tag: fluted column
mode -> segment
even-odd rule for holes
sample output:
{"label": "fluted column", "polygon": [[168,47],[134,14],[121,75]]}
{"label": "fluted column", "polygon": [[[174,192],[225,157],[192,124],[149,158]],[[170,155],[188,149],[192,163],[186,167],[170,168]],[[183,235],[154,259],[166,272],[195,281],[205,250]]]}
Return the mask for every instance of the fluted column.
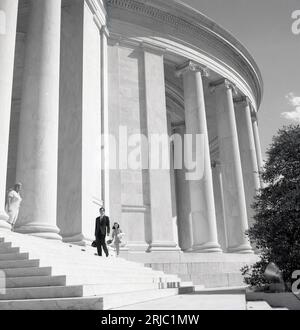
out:
{"label": "fluted column", "polygon": [[[257,115],[256,113],[252,115],[252,126],[254,138],[256,153],[257,161],[259,172],[263,169],[263,161],[261,148],[259,132]],[[260,174],[260,183],[262,188],[265,186]]]}
{"label": "fluted column", "polygon": [[247,208],[247,212],[248,216],[249,226],[253,225],[253,218],[254,212],[251,206],[254,202],[254,198],[260,188],[260,184],[256,151],[252,127],[251,112],[249,100],[247,97],[243,98],[234,100],[236,101],[235,105],[236,105],[235,111],[236,117],[240,151],[242,168]]}
{"label": "fluted column", "polygon": [[[179,68],[177,74],[183,75],[184,87],[185,116],[186,124],[186,134],[193,136],[193,144],[195,144],[195,137],[201,136],[203,148],[200,150],[196,149],[196,145],[188,146],[188,150],[192,151],[194,161],[203,160],[203,163],[196,165],[200,167],[200,176],[190,180],[189,183],[191,208],[191,212],[190,216],[192,220],[193,232],[193,251],[206,252],[221,252],[218,242],[216,219],[213,186],[211,164],[207,125],[202,75],[207,75],[207,71],[199,65],[189,61]],[[201,152],[200,158],[196,155]]]}
{"label": "fluted column", "polygon": [[56,225],[57,187],[58,130],[59,106],[59,74],[60,46],[61,0],[29,0],[29,14],[23,85],[20,121],[17,167],[17,180],[23,182],[24,196],[16,231],[51,239],[60,239],[59,230]]}
{"label": "fluted column", "polygon": [[0,0],[0,11],[3,13],[4,21],[3,31],[0,31],[0,98],[1,102],[0,121],[0,229],[11,229],[11,225],[7,223],[8,218],[9,218],[5,211],[6,180],[8,151],[11,108],[11,103],[13,79],[14,57],[15,50],[16,30],[18,7],[18,0]]}
{"label": "fluted column", "polygon": [[224,203],[226,217],[226,229],[228,241],[228,252],[245,253],[252,253],[252,249],[245,232],[248,228],[247,211],[240,154],[233,98],[233,92],[234,86],[228,81],[223,79],[211,85],[215,91],[217,107],[217,117],[221,168],[222,170]]}

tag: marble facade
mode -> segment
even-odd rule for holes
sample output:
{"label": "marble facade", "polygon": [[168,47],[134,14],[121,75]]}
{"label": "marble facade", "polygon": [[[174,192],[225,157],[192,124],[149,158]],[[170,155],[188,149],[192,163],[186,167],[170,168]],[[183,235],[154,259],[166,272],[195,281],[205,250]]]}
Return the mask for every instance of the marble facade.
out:
{"label": "marble facade", "polygon": [[[93,239],[94,221],[100,205],[104,205],[112,221],[118,221],[126,234],[127,248],[130,252],[169,253],[190,252],[209,253],[253,253],[245,232],[253,222],[251,206],[254,196],[262,184],[259,175],[262,161],[257,118],[263,90],[260,72],[248,51],[227,32],[205,16],[179,1],[138,0],[0,0],[0,9],[6,13],[8,23],[6,34],[0,37],[0,86],[1,111],[0,122],[0,229],[10,230],[4,208],[6,191],[17,182],[23,182],[23,203],[15,231],[81,245],[88,244]],[[143,134],[148,137],[152,134],[203,136],[203,176],[198,180],[186,181],[186,169],[130,169],[121,166],[114,168],[111,144],[108,138],[109,133],[119,141],[120,127],[126,127],[128,135]],[[174,142],[165,156],[166,161],[172,163]],[[140,152],[142,159],[149,151],[142,147]]]}

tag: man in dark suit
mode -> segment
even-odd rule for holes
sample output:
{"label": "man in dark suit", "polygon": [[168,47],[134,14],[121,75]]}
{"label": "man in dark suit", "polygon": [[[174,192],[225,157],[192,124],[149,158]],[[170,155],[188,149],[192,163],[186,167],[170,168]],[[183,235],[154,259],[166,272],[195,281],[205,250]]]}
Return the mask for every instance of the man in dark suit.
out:
{"label": "man in dark suit", "polygon": [[95,234],[97,247],[98,255],[102,257],[102,247],[106,255],[107,258],[109,255],[105,239],[106,239],[106,236],[110,234],[110,223],[109,219],[110,218],[105,215],[105,209],[102,207],[100,210],[100,217],[96,218],[95,230]]}

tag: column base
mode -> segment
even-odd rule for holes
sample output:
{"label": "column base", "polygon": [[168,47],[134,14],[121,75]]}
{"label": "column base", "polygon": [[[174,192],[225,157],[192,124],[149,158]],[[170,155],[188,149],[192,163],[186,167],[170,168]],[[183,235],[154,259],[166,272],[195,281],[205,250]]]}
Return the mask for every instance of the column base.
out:
{"label": "column base", "polygon": [[247,244],[243,244],[235,247],[228,247],[227,252],[230,253],[247,254],[254,254],[254,252],[251,246]]}
{"label": "column base", "polygon": [[214,242],[209,242],[207,243],[201,244],[197,244],[193,245],[192,249],[191,249],[187,252],[198,253],[223,253],[222,249],[221,249],[220,245]]}
{"label": "column base", "polygon": [[8,222],[9,218],[9,216],[5,213],[7,212],[4,211],[0,212],[0,230],[6,230],[10,231],[12,228],[11,224]]}
{"label": "column base", "polygon": [[65,236],[64,235],[62,239],[63,243],[73,244],[71,245],[85,246],[89,245],[90,240],[87,240],[84,236],[83,234],[76,234],[78,235],[70,236],[67,237]]}
{"label": "column base", "polygon": [[123,247],[130,251],[136,252],[143,253],[147,252],[149,245],[147,243],[143,242],[129,242]]}
{"label": "column base", "polygon": [[60,230],[55,226],[49,226],[42,224],[27,224],[23,226],[16,226],[14,229],[15,232],[23,234],[27,234],[29,235],[47,239],[56,240],[62,240],[62,238],[59,234]]}
{"label": "column base", "polygon": [[0,230],[2,230],[11,231],[12,229],[12,227],[7,221],[0,219]]}
{"label": "column base", "polygon": [[189,253],[194,252],[193,248],[191,247],[192,248],[187,248],[182,250],[183,253]]}
{"label": "column base", "polygon": [[151,253],[154,252],[181,252],[181,250],[175,242],[154,242],[150,244],[149,245],[147,252]]}

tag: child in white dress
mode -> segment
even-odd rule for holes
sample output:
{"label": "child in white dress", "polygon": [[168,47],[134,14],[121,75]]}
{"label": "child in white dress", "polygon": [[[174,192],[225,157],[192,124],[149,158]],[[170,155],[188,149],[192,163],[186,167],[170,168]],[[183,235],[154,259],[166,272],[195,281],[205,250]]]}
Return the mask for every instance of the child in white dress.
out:
{"label": "child in white dress", "polygon": [[119,256],[120,251],[120,247],[122,235],[122,230],[121,232],[120,225],[118,223],[114,223],[114,225],[112,229],[112,238],[114,241],[114,245],[116,249],[116,256]]}

